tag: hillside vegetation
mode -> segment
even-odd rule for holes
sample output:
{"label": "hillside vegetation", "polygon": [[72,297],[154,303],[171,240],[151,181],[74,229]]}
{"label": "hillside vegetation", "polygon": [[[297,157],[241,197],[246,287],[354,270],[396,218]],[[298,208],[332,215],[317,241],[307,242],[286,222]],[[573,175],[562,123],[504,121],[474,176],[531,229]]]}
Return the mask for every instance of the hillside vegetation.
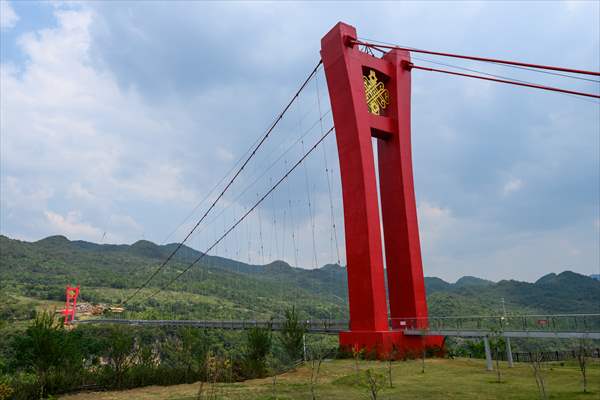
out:
{"label": "hillside vegetation", "polygon": [[[229,319],[262,319],[280,315],[292,304],[304,315],[313,318],[347,318],[347,292],[345,268],[338,265],[329,265],[313,270],[292,267],[283,261],[276,261],[266,265],[252,265],[220,257],[207,256],[167,290],[150,299],[148,295],[173,277],[202,253],[184,246],[164,271],[157,275],[150,285],[127,305],[129,311],[137,313],[140,318],[176,317],[182,318]],[[23,242],[0,235],[0,319],[30,319],[33,309],[47,302],[53,306],[64,300],[64,289],[67,284],[81,285],[80,301],[96,303],[117,304],[129,295],[163,261],[176,245],[172,244],[160,246],[147,241],[139,241],[131,245],[103,245],[82,241],[70,241],[62,236],[52,236],[36,242]],[[514,313],[600,313],[600,282],[589,277],[567,271],[560,274],[549,274],[532,283],[509,280],[496,283],[473,277],[464,277],[452,284],[437,278],[425,278],[430,314],[443,316],[499,314],[501,309],[500,299],[505,298],[507,310]]]}
{"label": "hillside vegetation", "polygon": [[[80,302],[116,305],[133,293],[167,256],[175,245],[159,246],[144,240],[130,245],[101,245],[54,236],[32,243],[0,237],[0,391],[10,392],[15,400],[27,399],[79,390],[90,385],[104,389],[124,389],[155,385],[189,384],[201,380],[209,382],[239,398],[247,398],[248,389],[259,398],[268,398],[268,381],[237,382],[277,374],[295,363],[304,352],[313,360],[315,355],[335,354],[339,357],[349,356],[338,350],[336,336],[305,335],[301,321],[307,318],[347,318],[346,270],[337,264],[313,270],[294,268],[282,261],[261,265],[252,265],[210,255],[168,289],[152,297],[148,295],[169,281],[201,254],[187,247],[136,297],[125,305],[127,318],[252,319],[285,318],[289,331],[276,332],[257,328],[242,332],[173,327],[150,327],[111,325],[80,325],[65,328],[53,312],[42,310],[62,307],[65,284],[81,286]],[[549,274],[534,283],[511,281],[493,282],[473,277],[464,277],[452,284],[437,278],[426,278],[430,315],[499,315],[503,297],[510,313],[598,312],[600,301],[600,281],[570,272],[558,274]],[[489,384],[489,376],[455,362],[449,370],[444,361],[436,360],[431,363],[431,375],[440,380],[464,381],[464,389],[457,386],[454,398],[484,398],[497,392],[497,388]],[[344,392],[359,398],[367,387],[342,368],[348,361],[339,361],[340,369],[331,370],[322,387],[323,398],[340,398]],[[482,357],[483,345],[477,340],[449,339],[446,343],[447,355]],[[282,380],[282,398],[304,398],[306,367]],[[513,349],[540,351],[576,348],[576,342],[514,340]],[[398,393],[427,394],[424,398],[435,398],[445,386],[430,384],[427,379],[412,377],[413,389],[389,390],[392,399]],[[531,394],[533,379],[524,387],[519,373],[510,373],[514,389]],[[560,386],[574,378],[576,370],[564,369],[553,378]],[[413,362],[396,365],[395,374],[405,379]],[[576,390],[570,385],[557,398],[566,398]],[[503,350],[504,341],[499,340],[493,345],[499,355]],[[194,398],[187,391],[177,398]],[[419,380],[428,387],[418,389]],[[141,392],[129,396],[147,396]]]}

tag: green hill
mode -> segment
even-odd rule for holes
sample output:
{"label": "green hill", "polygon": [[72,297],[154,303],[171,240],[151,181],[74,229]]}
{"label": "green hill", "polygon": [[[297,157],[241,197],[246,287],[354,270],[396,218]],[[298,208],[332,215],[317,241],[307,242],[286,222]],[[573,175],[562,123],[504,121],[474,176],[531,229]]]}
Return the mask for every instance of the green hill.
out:
{"label": "green hill", "polygon": [[[142,318],[166,317],[220,319],[238,318],[255,319],[280,315],[284,309],[294,304],[303,314],[313,318],[347,318],[346,272],[343,266],[329,265],[313,270],[292,267],[283,261],[275,261],[266,265],[254,265],[214,256],[207,256],[167,290],[148,300],[149,295],[176,275],[202,254],[194,249],[184,246],[164,271],[158,274],[148,287],[126,305],[127,309]],[[63,236],[52,236],[36,242],[25,242],[0,235],[0,319],[28,319],[32,309],[45,301],[63,301],[65,284],[79,284],[81,288],[81,300],[96,303],[117,304],[131,294],[168,255],[177,244],[157,245],[148,241],[139,241],[131,245],[111,245],[69,240]],[[567,271],[560,274],[548,274],[534,283],[511,281],[493,282],[473,277],[463,277],[453,284],[437,278],[425,278],[430,315],[467,315],[498,314],[501,309],[500,299],[504,297],[508,312],[531,313],[600,313],[600,282],[589,277]]]}

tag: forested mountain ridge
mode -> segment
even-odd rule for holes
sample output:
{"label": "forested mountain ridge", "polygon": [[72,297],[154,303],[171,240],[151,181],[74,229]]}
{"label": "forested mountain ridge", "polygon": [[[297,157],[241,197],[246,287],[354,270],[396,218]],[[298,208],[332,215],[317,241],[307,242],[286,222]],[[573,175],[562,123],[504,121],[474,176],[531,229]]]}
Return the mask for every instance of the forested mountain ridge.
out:
{"label": "forested mountain ridge", "polygon": [[[286,308],[293,304],[308,316],[316,318],[347,318],[346,301],[347,296],[345,268],[338,265],[329,265],[313,270],[292,267],[283,261],[277,261],[264,265],[253,265],[221,257],[207,255],[181,279],[152,299],[146,299],[151,289],[145,290],[128,305],[128,309],[141,313],[139,317],[220,318],[267,318],[278,315]],[[23,318],[27,311],[27,301],[63,300],[65,284],[78,284],[82,286],[81,297],[83,301],[116,304],[128,296],[170,253],[177,244],[157,245],[148,241],[139,241],[131,245],[111,245],[69,240],[63,236],[52,236],[36,242],[25,242],[0,235],[0,318]],[[572,272],[566,271],[559,274],[549,274],[532,283],[509,280],[494,282],[473,277],[463,277],[453,284],[434,277],[425,278],[430,315],[467,315],[498,314],[501,309],[501,298],[505,299],[508,312],[520,313],[600,313],[600,281]],[[153,290],[163,285],[201,255],[198,251],[184,246],[149,286]]]}

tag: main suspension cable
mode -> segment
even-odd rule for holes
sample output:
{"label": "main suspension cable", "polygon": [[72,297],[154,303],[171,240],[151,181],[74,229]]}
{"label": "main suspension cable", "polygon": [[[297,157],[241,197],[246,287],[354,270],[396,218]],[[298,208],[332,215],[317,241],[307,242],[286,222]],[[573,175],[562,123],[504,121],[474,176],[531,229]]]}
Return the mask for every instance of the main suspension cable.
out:
{"label": "main suspension cable", "polygon": [[[438,65],[440,65],[455,69],[471,72],[474,72],[479,74],[496,78],[501,79],[509,80],[515,82],[525,83],[533,85],[538,85],[533,82],[495,74],[485,72],[480,70],[458,66],[453,64],[445,63],[421,57],[411,56],[411,60],[417,60]],[[571,97],[577,99],[581,101],[590,102],[594,104],[599,104],[594,100],[568,93],[558,92],[557,93]],[[523,68],[529,70],[536,71],[532,69]],[[521,68],[519,67],[510,66],[516,68]],[[544,71],[537,71],[538,72],[546,72]],[[562,73],[557,75],[563,75]]]}
{"label": "main suspension cable", "polygon": [[250,155],[246,159],[243,164],[239,167],[234,175],[191,230],[190,230],[186,236],[169,255],[157,269],[151,273],[151,274],[141,286],[137,288],[135,292],[126,298],[121,304],[124,305],[134,297],[151,282],[154,277],[164,268],[186,242],[198,227],[212,210],[234,182],[257,152],[275,128],[309,82],[316,73],[322,62],[320,59],[317,64],[294,95],[267,130]]}
{"label": "main suspension cable", "polygon": [[274,184],[264,195],[227,230],[209,247],[206,250],[184,269],[174,277],[165,285],[154,292],[144,300],[154,297],[154,296],[167,288],[200,261],[214,248],[250,214],[298,167],[323,141],[334,129],[332,126],[325,134],[321,136],[317,142]]}
{"label": "main suspension cable", "polygon": [[[316,121],[293,143],[281,154],[257,177],[248,185],[235,197],[231,203],[226,206],[207,223],[205,227],[209,226],[213,223],[223,214],[235,203],[242,198],[243,195],[245,194],[257,183],[282,159],[297,145],[307,136],[318,123],[322,118]],[[323,116],[324,117],[331,112],[330,108]],[[199,234],[206,228],[201,228],[198,234]]]}
{"label": "main suspension cable", "polygon": [[[510,64],[506,64],[494,62],[490,62],[504,67],[508,67],[528,71],[569,78],[572,79],[586,81],[595,83],[600,85],[600,80],[592,79],[584,77],[561,73],[530,67],[519,66]],[[388,42],[365,38],[359,38],[359,40],[363,40],[367,42],[373,42],[379,45],[379,44],[399,47],[407,49],[411,51],[419,49],[408,46],[396,44]],[[443,65],[450,66],[450,65],[441,63],[430,60],[425,60],[429,62],[436,63]],[[383,50],[375,48],[375,50],[385,53]],[[414,59],[418,59],[420,58],[414,57],[410,57]],[[462,67],[452,66],[456,68],[460,68]],[[372,47],[366,47],[370,49]]]}
{"label": "main suspension cable", "polygon": [[479,79],[497,82],[532,88],[552,91],[569,94],[600,99],[600,95],[589,93],[570,90],[554,87],[535,84],[526,83],[512,80],[502,79],[471,74],[462,73],[440,69],[427,67],[418,66],[411,63],[406,68],[413,69],[417,69],[434,72]]}
{"label": "main suspension cable", "polygon": [[600,76],[600,72],[592,71],[545,65],[519,62],[517,61],[505,60],[475,56],[461,55],[457,54],[425,50],[407,47],[396,46],[390,45],[376,44],[353,39],[350,39],[348,43],[351,45],[355,44],[371,48],[404,50],[407,51],[434,55],[478,61],[488,62],[526,67],[572,73],[596,76]]}

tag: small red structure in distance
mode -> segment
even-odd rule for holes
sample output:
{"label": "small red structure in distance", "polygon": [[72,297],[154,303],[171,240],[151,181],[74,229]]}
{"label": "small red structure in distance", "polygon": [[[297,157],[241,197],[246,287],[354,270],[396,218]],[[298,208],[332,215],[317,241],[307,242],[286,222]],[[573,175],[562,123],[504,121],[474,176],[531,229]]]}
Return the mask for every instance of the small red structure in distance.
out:
{"label": "small red structure in distance", "polygon": [[79,286],[75,287],[67,286],[66,289],[66,300],[65,309],[61,312],[64,316],[64,324],[68,325],[74,320],[75,316],[76,309],[77,303],[77,299],[80,290]]}

